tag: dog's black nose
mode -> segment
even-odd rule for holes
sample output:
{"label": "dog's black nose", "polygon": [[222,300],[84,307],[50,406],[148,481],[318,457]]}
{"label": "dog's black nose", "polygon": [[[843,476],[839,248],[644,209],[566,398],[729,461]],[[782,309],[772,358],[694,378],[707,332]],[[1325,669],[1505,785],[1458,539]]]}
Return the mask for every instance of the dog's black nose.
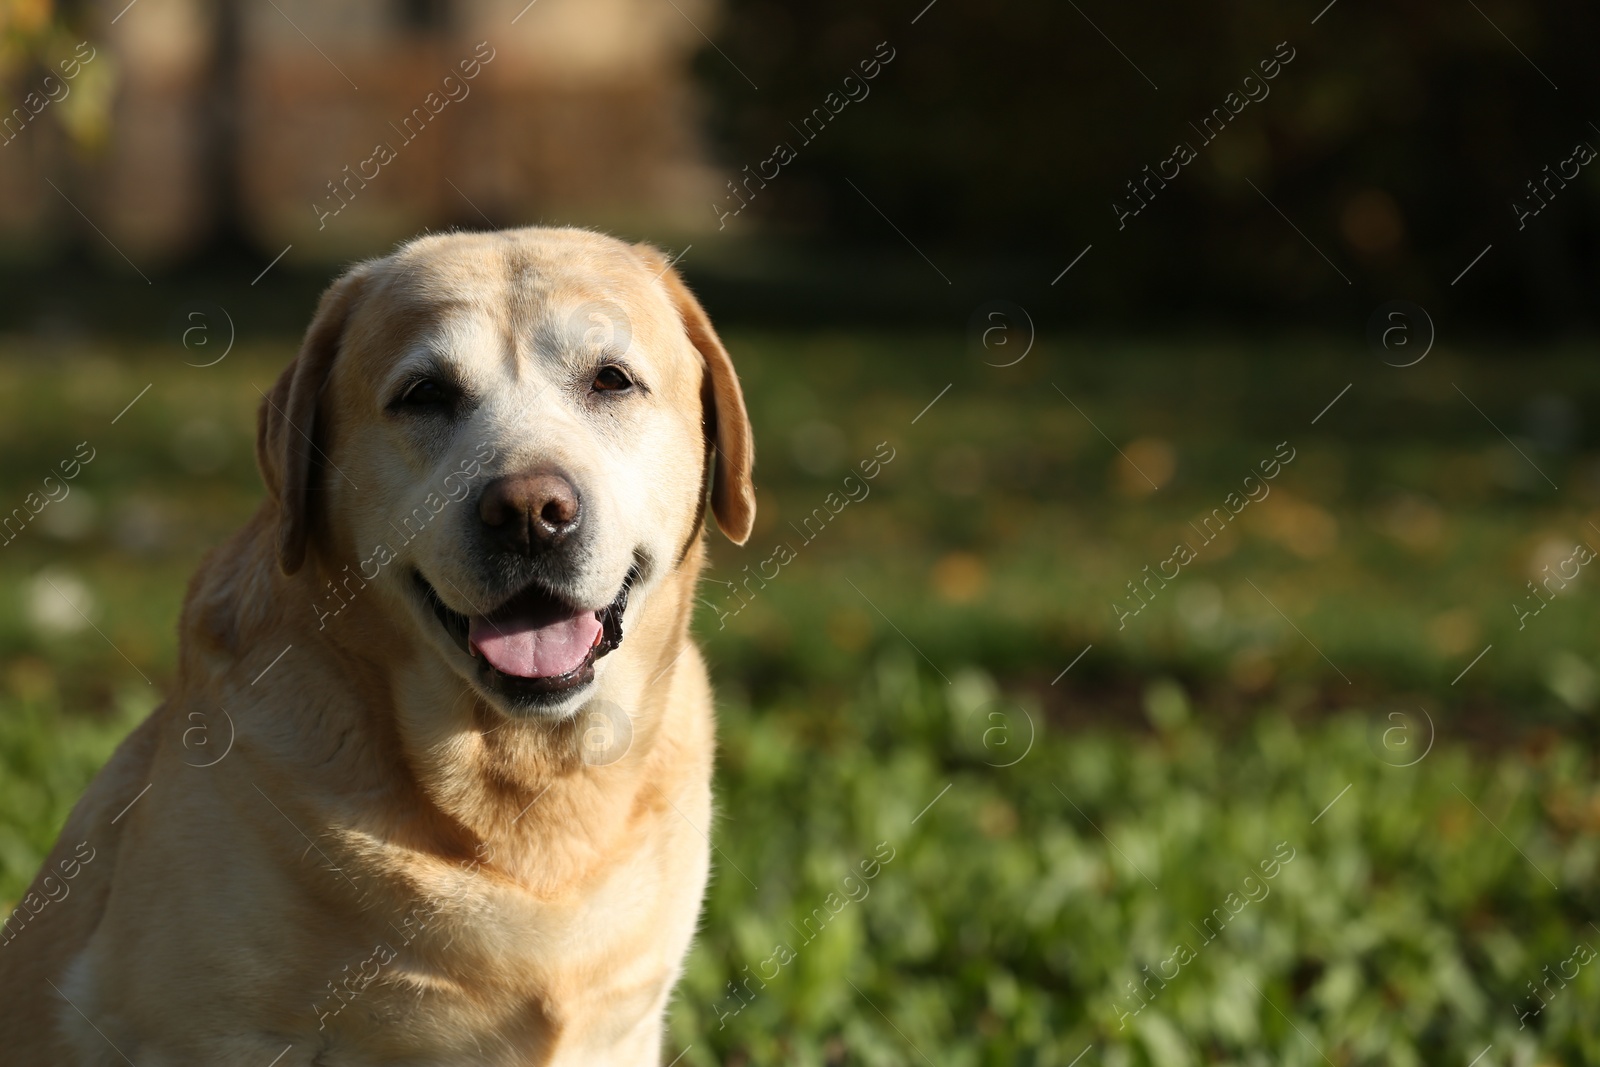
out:
{"label": "dog's black nose", "polygon": [[578,527],[581,516],[581,503],[576,490],[570,481],[559,472],[544,470],[502,476],[488,484],[480,497],[478,507],[480,518],[490,534],[509,550],[526,553],[560,544]]}

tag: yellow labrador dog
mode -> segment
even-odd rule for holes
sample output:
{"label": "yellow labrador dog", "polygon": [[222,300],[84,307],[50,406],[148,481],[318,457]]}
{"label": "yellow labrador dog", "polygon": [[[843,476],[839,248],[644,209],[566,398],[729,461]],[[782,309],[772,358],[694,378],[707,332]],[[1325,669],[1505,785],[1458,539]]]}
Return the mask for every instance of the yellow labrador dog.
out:
{"label": "yellow labrador dog", "polygon": [[754,520],[751,433],[735,371],[706,314],[659,252],[576,229],[429,236],[349,271],[324,294],[299,353],[261,403],[256,452],[269,497],[251,522],[203,564],[186,598],[176,692],[119,749],[71,815],[56,849],[0,937],[0,1059],[12,1067],[310,1067],[658,1064],[666,1004],[694,931],[708,873],[714,723],[707,674],[688,631],[707,503],[726,536],[743,544]]}

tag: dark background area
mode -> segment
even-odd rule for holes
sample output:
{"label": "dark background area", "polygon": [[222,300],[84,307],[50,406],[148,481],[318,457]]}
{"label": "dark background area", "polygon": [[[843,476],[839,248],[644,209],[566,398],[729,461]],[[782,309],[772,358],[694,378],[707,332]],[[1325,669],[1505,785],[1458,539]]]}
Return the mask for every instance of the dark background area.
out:
{"label": "dark background area", "polygon": [[[866,100],[806,150],[755,211],[785,236],[894,249],[897,238],[846,181],[866,182],[874,202],[931,255],[1053,296],[1052,316],[1138,327],[1218,322],[1340,327],[1373,303],[1403,295],[1464,326],[1554,334],[1594,324],[1596,178],[1586,171],[1522,232],[1510,204],[1581,140],[1599,148],[1591,44],[1600,34],[1600,12],[1580,4],[1474,5],[1464,0],[1377,5],[1341,0],[1310,25],[1319,4],[1113,5],[1089,11],[1069,3],[939,3],[907,27],[905,4],[734,4],[721,43],[765,76],[760,93],[740,92],[740,77],[714,52],[701,53],[696,70],[715,89],[714,128],[730,163],[763,157],[773,137],[849,70],[867,41],[890,40],[900,54]],[[1296,57],[1181,174],[1120,232],[1110,202],[1183,139],[1200,146],[1197,124],[1286,40]],[[1350,286],[1313,253],[1248,183],[1252,182],[1341,267]],[[1044,284],[1090,242],[1093,256],[1053,293]],[[1449,282],[1491,241],[1496,246],[1463,288]],[[1553,85],[1489,23],[1490,16],[1555,81]]]}

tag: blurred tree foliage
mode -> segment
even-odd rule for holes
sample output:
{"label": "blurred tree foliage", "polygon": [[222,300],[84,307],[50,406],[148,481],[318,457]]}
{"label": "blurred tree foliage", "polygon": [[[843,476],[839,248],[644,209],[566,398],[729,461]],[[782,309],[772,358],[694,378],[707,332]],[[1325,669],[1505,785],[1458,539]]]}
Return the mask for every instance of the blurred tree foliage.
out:
{"label": "blurred tree foliage", "polygon": [[80,153],[92,152],[104,144],[110,132],[117,69],[114,59],[103,46],[95,48],[98,62],[80,66],[69,90],[61,91],[59,61],[72,56],[76,45],[86,39],[85,28],[92,23],[83,3],[56,3],[52,0],[0,0],[0,85],[5,86],[6,107],[0,111],[0,119],[12,114],[12,108],[31,109],[44,106],[28,102],[49,99],[49,120],[64,130],[68,143]]}
{"label": "blurred tree foliage", "polygon": [[[1552,210],[1519,223],[1513,200],[1532,204],[1526,184],[1559,167],[1580,140],[1600,150],[1600,129],[1590,123],[1597,68],[1585,53],[1600,32],[1600,12],[1588,4],[1414,1],[1380,6],[1317,0],[1285,6],[1250,0],[1196,7],[1002,0],[989,4],[918,0],[728,0],[715,45],[698,58],[728,179],[758,168],[783,141],[797,154],[731,223],[791,236],[904,245],[875,207],[935,260],[1037,260],[1040,290],[1088,244],[1094,251],[1055,292],[1119,315],[1157,307],[1186,319],[1338,309],[1363,318],[1374,302],[1401,296],[1509,325],[1594,323],[1596,167],[1540,192]],[[883,40],[897,58],[809,144],[794,129]],[[1208,145],[1194,128],[1281,43],[1294,50],[1294,60]],[[1199,153],[1120,230],[1113,203],[1185,140]],[[1491,242],[1495,249],[1457,286],[1451,281]],[[1284,215],[1338,268],[1307,246]]]}
{"label": "blurred tree foliage", "polygon": [[7,0],[0,4],[0,62],[8,73],[16,65],[19,59],[27,56],[38,41],[47,36],[53,28],[54,4],[49,0]]}

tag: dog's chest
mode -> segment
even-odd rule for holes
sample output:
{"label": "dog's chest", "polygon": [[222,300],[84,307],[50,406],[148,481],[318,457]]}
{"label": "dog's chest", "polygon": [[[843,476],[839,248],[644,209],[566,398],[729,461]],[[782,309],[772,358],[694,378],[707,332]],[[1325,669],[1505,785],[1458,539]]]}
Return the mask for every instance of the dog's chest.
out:
{"label": "dog's chest", "polygon": [[[370,950],[341,970],[319,1007],[319,1021],[331,1038],[331,1049],[360,1048],[364,1057],[379,1049],[372,1062],[449,1062],[448,1056],[469,1054],[485,1063],[608,1063],[613,1049],[649,1047],[659,1040],[660,1017],[695,926],[708,868],[708,847],[683,818],[668,811],[670,818],[640,837],[622,860],[560,894],[537,894],[483,865],[459,865],[425,891],[406,894],[402,913],[385,918]],[[506,1050],[503,1059],[487,1054],[495,1046]]]}

